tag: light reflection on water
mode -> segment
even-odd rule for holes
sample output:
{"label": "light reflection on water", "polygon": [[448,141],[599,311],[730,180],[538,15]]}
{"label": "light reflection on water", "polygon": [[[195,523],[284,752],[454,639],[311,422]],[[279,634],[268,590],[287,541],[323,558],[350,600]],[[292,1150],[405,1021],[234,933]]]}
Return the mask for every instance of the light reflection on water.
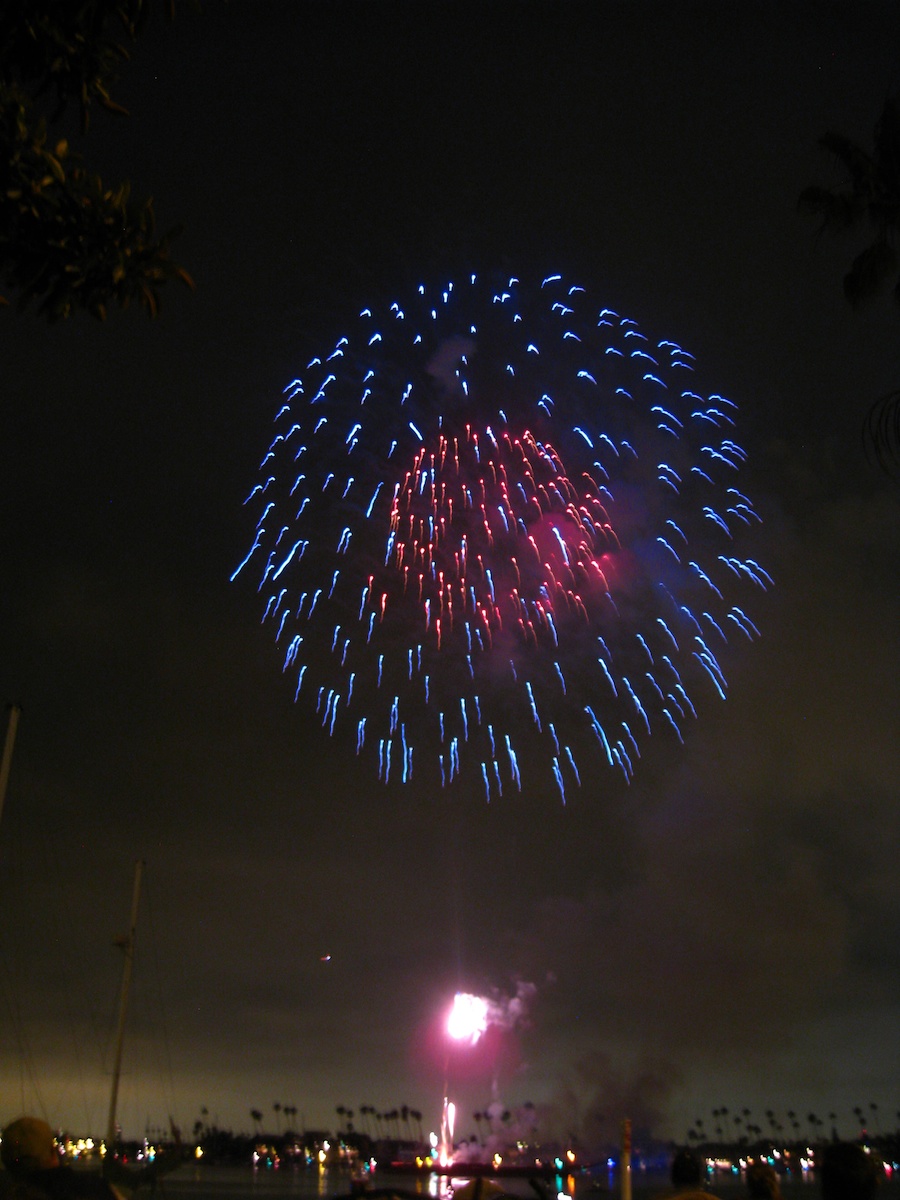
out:
{"label": "light reflection on water", "polygon": [[[345,1169],[319,1170],[315,1168],[254,1169],[250,1167],[185,1166],[165,1178],[162,1189],[167,1200],[267,1200],[271,1198],[314,1200],[348,1196],[352,1189],[352,1175]],[[611,1174],[581,1174],[543,1183],[540,1194],[529,1182],[528,1177],[503,1177],[496,1180],[507,1194],[526,1200],[554,1199],[561,1190],[573,1200],[621,1200],[617,1175]],[[402,1174],[380,1171],[367,1178],[368,1187],[373,1193],[395,1187],[401,1196],[420,1197],[424,1200],[450,1200],[453,1186],[465,1181],[432,1174]],[[667,1179],[663,1174],[635,1171],[632,1178],[633,1200],[669,1200],[672,1191]],[[745,1200],[746,1190],[741,1176],[721,1173],[709,1181],[710,1200]],[[819,1190],[814,1175],[781,1179],[783,1200],[818,1200]],[[885,1181],[879,1189],[878,1200],[900,1200],[900,1180],[896,1177]]]}
{"label": "light reflection on water", "polygon": [[[173,1200],[260,1200],[269,1197],[299,1198],[309,1200],[349,1196],[353,1187],[353,1177],[347,1169],[285,1168],[271,1169],[243,1167],[203,1166],[183,1166],[164,1180],[166,1194]],[[456,1178],[435,1174],[397,1173],[379,1171],[366,1178],[368,1190],[376,1192],[395,1187],[401,1196],[420,1196],[425,1200],[449,1200],[454,1188],[465,1182],[466,1176]],[[605,1178],[601,1190],[591,1187],[588,1179],[583,1190],[570,1176],[567,1183],[560,1177],[557,1187],[552,1181],[546,1181],[540,1197],[525,1177],[504,1177],[497,1180],[507,1194],[527,1200],[555,1199],[560,1190],[579,1200],[618,1200],[617,1192],[608,1192]]]}

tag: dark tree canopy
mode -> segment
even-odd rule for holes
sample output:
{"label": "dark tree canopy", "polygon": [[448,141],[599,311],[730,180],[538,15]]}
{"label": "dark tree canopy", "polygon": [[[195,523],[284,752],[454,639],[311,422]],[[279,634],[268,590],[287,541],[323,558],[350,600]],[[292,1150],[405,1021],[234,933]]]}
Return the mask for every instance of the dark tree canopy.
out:
{"label": "dark tree canopy", "polygon": [[899,269],[896,243],[900,228],[900,101],[893,97],[887,100],[875,128],[874,151],[870,154],[842,135],[827,132],[820,140],[820,146],[833,155],[846,171],[845,179],[836,187],[809,186],[800,195],[801,208],[821,217],[825,229],[838,234],[867,226],[872,232],[872,241],[855,257],[843,282],[845,296],[854,306],[871,299],[893,280],[893,298],[900,303],[900,283],[896,279]]}
{"label": "dark tree canopy", "polygon": [[[887,98],[875,128],[873,152],[868,152],[842,135],[828,132],[820,140],[820,146],[834,156],[844,169],[844,179],[834,188],[809,186],[800,195],[800,209],[821,217],[824,229],[837,234],[868,228],[872,239],[855,257],[843,281],[844,295],[855,307],[873,298],[890,285],[894,300],[900,303],[900,261],[897,244],[900,233],[900,97]],[[898,389],[881,398],[870,409],[864,428],[866,451],[888,472],[900,469],[900,393]]]}
{"label": "dark tree canopy", "polygon": [[0,288],[16,297],[21,310],[32,304],[52,322],[83,309],[102,319],[111,303],[125,308],[135,300],[153,316],[158,312],[160,287],[173,277],[193,288],[191,277],[170,258],[170,244],[176,229],[157,239],[151,200],[135,201],[126,182],[109,188],[70,151],[66,138],[51,138],[50,129],[71,106],[79,109],[83,129],[87,130],[94,104],[120,116],[128,113],[110,96],[121,67],[150,15],[154,0],[5,0],[0,7]]}

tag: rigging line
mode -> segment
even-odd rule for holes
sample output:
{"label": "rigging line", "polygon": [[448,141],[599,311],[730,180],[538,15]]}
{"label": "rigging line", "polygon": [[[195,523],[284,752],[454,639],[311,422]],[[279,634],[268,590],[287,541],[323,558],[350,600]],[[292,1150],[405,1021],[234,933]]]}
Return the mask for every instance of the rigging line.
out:
{"label": "rigging line", "polygon": [[[72,1001],[72,991],[68,988],[62,988],[62,997],[65,1021],[69,1033],[68,1047],[73,1054],[78,1085],[86,1128],[92,1128],[92,1107],[89,1101],[86,1079],[86,1066],[84,1048],[84,1027],[77,1022]],[[60,851],[61,840],[56,836],[49,836],[47,840],[48,858],[51,870],[47,878],[52,878],[57,883],[58,903],[51,904],[51,918],[54,924],[54,934],[58,945],[68,945],[67,931],[62,920],[62,915],[66,910],[66,903],[61,884],[64,876]],[[64,1091],[56,1100],[58,1110],[63,1107],[65,1095]]]}
{"label": "rigging line", "polygon": [[[119,985],[109,992],[108,1001],[109,1007],[106,1011],[106,1018],[102,1025],[95,1025],[95,1035],[97,1039],[102,1071],[105,1079],[112,1080],[115,1073],[116,1046],[117,1040],[116,1034],[121,1006],[121,976]],[[112,936],[109,943],[113,949],[124,950],[122,939]]]}
{"label": "rigging line", "polygon": [[46,1109],[38,1082],[33,1058],[25,1031],[19,1004],[5,955],[0,957],[3,969],[3,993],[6,1007],[9,1014],[13,1032],[17,1047],[20,1066],[19,1077],[22,1111],[26,1111],[31,1107],[26,1098],[26,1075],[35,1097],[35,1102],[43,1119],[48,1120]]}
{"label": "rigging line", "polygon": [[163,1082],[163,1092],[169,1120],[174,1120],[173,1098],[174,1094],[174,1076],[172,1066],[171,1046],[169,1036],[168,1023],[161,982],[161,974],[159,962],[158,943],[151,892],[145,886],[145,904],[149,929],[149,941],[152,958],[158,1008],[161,1019],[164,1063]]}
{"label": "rigging line", "polygon": [[[23,965],[22,939],[28,936],[28,932],[21,923],[14,929],[7,923],[5,944],[2,955],[5,999],[18,1052],[19,1076],[23,1112],[32,1106],[26,1102],[26,1077],[32,1089],[36,1104],[45,1120],[47,1111],[38,1081],[38,1074],[26,1024],[22,1017],[22,982],[26,975]],[[26,847],[24,837],[24,824],[20,817],[21,810],[33,811],[33,806],[25,802],[21,806],[13,802],[8,807],[4,830],[11,843],[8,854],[4,856],[2,881],[9,889],[9,895],[3,898],[6,911],[34,912],[32,898],[26,891],[26,884],[31,884],[41,874],[31,862],[26,863]],[[28,840],[28,852],[32,851],[32,840]],[[22,796],[21,782],[17,792]],[[13,943],[12,934],[19,940]]]}

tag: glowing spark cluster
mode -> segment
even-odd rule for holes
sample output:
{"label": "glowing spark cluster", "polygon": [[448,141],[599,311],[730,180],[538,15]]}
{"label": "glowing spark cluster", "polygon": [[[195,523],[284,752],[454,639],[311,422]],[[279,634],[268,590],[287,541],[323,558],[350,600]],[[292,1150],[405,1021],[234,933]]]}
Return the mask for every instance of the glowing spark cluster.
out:
{"label": "glowing spark cluster", "polygon": [[468,993],[456,993],[447,1023],[447,1031],[450,1037],[459,1041],[466,1041],[474,1045],[486,1030],[489,1022],[489,1005],[487,999]]}
{"label": "glowing spark cluster", "polygon": [[604,765],[630,782],[647,737],[681,740],[700,707],[727,694],[724,664],[731,643],[759,636],[742,598],[768,588],[767,572],[737,549],[760,520],[737,482],[746,453],[735,439],[736,406],[722,396],[695,391],[693,357],[672,341],[650,342],[633,321],[595,303],[586,290],[553,276],[527,288],[514,278],[496,282],[474,275],[458,286],[420,287],[409,304],[362,311],[353,326],[289,385],[249,503],[258,515],[252,547],[238,569],[257,570],[265,623],[271,627],[298,702],[308,704],[327,733],[343,732],[382,780],[480,787],[488,800],[521,788],[526,767],[565,795]]}

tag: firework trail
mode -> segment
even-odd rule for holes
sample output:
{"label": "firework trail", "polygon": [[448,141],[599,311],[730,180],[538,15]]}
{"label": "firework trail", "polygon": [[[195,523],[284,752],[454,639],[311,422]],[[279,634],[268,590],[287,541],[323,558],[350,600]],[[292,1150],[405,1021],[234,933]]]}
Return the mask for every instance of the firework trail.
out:
{"label": "firework trail", "polygon": [[739,557],[738,541],[759,520],[738,482],[745,453],[735,439],[736,406],[724,397],[694,391],[692,357],[672,341],[651,343],[632,320],[598,305],[585,290],[554,275],[530,287],[473,276],[376,311],[365,308],[345,335],[288,386],[249,506],[258,514],[252,548],[235,572],[256,571],[263,611],[296,694],[329,735],[342,730],[382,780],[481,788],[488,799],[522,788],[526,768],[562,795],[606,767],[630,782],[647,738],[681,740],[700,708],[728,692],[720,659],[729,640],[754,640],[759,632],[742,606],[772,581],[754,560]]}

